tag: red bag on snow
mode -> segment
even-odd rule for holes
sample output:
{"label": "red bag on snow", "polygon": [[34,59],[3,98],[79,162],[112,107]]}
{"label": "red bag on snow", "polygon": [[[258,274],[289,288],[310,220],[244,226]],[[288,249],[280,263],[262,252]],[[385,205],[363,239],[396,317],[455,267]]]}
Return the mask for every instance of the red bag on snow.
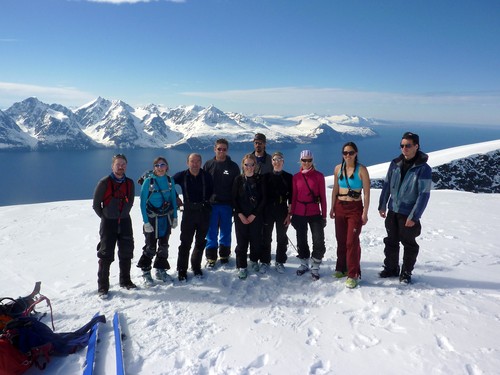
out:
{"label": "red bag on snow", "polygon": [[22,374],[31,367],[32,363],[30,356],[23,353],[16,348],[7,340],[0,338],[0,375],[18,375]]}
{"label": "red bag on snow", "polygon": [[26,353],[22,352],[17,348],[6,338],[0,336],[0,375],[21,375],[33,365],[42,370],[44,370],[47,364],[50,360],[50,356],[49,354],[53,349],[52,344],[48,343],[32,349]]}

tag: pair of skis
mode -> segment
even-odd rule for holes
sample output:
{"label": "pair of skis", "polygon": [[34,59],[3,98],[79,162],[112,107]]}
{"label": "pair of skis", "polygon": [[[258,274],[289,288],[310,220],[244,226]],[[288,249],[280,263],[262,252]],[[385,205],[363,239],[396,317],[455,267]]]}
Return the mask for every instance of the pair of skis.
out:
{"label": "pair of skis", "polygon": [[[116,360],[116,375],[125,375],[125,370],[124,365],[123,354],[122,337],[119,312],[115,312],[113,319],[114,338],[115,342]],[[93,375],[94,371],[95,363],[96,351],[98,339],[99,327],[99,323],[96,323],[92,328],[88,346],[85,365],[83,375]]]}

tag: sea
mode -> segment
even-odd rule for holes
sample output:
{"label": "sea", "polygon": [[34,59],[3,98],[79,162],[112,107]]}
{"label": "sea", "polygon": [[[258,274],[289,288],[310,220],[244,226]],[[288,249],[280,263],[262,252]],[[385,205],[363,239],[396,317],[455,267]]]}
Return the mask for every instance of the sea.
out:
{"label": "sea", "polygon": [[[152,169],[153,160],[158,156],[164,156],[169,162],[169,174],[172,175],[179,171],[187,169],[186,159],[190,151],[170,149],[97,149],[84,151],[0,151],[0,206],[20,205],[56,201],[91,199],[98,180],[111,172],[111,158],[118,153],[124,153],[128,159],[127,176],[136,181],[146,171]],[[369,126],[378,134],[373,137],[352,139],[359,148],[358,158],[361,163],[368,166],[390,161],[400,154],[399,144],[403,133],[409,130],[420,135],[421,151],[428,152],[469,144],[500,139],[500,125],[429,124],[401,123],[401,124]],[[299,158],[301,150],[309,149],[313,152],[315,167],[326,176],[333,174],[334,166],[342,161],[341,152],[343,144],[351,139],[344,139],[332,143],[310,144],[302,144],[282,149],[274,147],[272,142],[267,143],[267,152],[283,151],[285,159],[285,170],[293,174],[299,170]],[[229,148],[229,156],[240,166],[243,155],[254,150],[253,146],[250,142],[247,147]],[[191,150],[202,155],[203,163],[214,156],[213,150]],[[141,186],[136,184],[136,196]]]}

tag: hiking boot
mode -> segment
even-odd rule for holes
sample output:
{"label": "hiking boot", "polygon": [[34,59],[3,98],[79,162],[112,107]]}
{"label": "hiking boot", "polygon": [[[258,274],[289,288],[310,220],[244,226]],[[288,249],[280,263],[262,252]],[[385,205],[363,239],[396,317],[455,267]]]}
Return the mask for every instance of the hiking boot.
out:
{"label": "hiking boot", "polygon": [[143,279],[144,284],[149,287],[149,286],[153,286],[155,284],[153,279],[151,275],[151,271],[149,270],[147,271],[143,271],[142,277]]}
{"label": "hiking boot", "polygon": [[98,272],[97,274],[98,278],[97,282],[98,286],[98,293],[101,294],[101,291],[102,293],[107,295],[109,288],[109,281],[110,267],[111,263],[109,260],[105,259],[99,259],[98,264]]}
{"label": "hiking boot", "polygon": [[259,272],[259,266],[258,262],[255,262],[251,261],[249,262],[250,266],[255,273]]}
{"label": "hiking boot", "polygon": [[301,263],[296,272],[297,275],[300,276],[309,271],[308,261],[310,261],[307,259],[300,259]]}
{"label": "hiking boot", "polygon": [[320,269],[312,269],[311,272],[311,276],[314,282],[315,281],[320,279],[319,270]]}
{"label": "hiking boot", "polygon": [[216,261],[211,259],[207,259],[207,261],[205,267],[210,270],[213,270],[215,267]]}
{"label": "hiking boot", "polygon": [[262,274],[266,274],[269,268],[269,264],[265,263],[261,263],[259,271]]}
{"label": "hiking boot", "polygon": [[245,280],[247,278],[248,274],[247,269],[245,268],[240,268],[238,274],[238,278],[241,280]]}
{"label": "hiking boot", "polygon": [[276,262],[275,264],[275,268],[278,273],[283,274],[285,273],[285,267],[283,263]]}
{"label": "hiking boot", "polygon": [[156,269],[155,273],[155,277],[156,279],[164,282],[168,282],[172,281],[172,277],[169,275],[165,269]]}
{"label": "hiking boot", "polygon": [[348,277],[346,280],[345,284],[347,288],[351,289],[355,288],[358,284],[358,282],[357,278],[352,278]]}
{"label": "hiking boot", "polygon": [[128,290],[137,288],[137,286],[130,280],[124,280],[126,281],[120,282],[120,287],[125,288]]}
{"label": "hiking boot", "polygon": [[98,297],[102,299],[107,299],[108,297],[108,290],[103,288],[99,288],[98,291]]}
{"label": "hiking boot", "polygon": [[227,265],[229,262],[229,257],[220,257],[220,261],[221,265]]}
{"label": "hiking boot", "polygon": [[203,278],[203,273],[201,269],[195,269],[197,270],[193,270],[194,276],[199,279]]}
{"label": "hiking boot", "polygon": [[179,271],[178,276],[178,278],[179,282],[183,283],[187,282],[187,275],[186,271]]}
{"label": "hiking boot", "polygon": [[411,283],[411,272],[406,271],[402,271],[400,276],[399,279],[400,283],[409,284]]}
{"label": "hiking boot", "polygon": [[343,278],[347,276],[347,272],[338,271],[335,271],[334,275],[333,273],[333,277],[338,279]]}
{"label": "hiking boot", "polygon": [[400,269],[399,271],[399,266],[395,269],[390,269],[386,267],[379,273],[379,277],[382,278],[398,277],[399,275]]}

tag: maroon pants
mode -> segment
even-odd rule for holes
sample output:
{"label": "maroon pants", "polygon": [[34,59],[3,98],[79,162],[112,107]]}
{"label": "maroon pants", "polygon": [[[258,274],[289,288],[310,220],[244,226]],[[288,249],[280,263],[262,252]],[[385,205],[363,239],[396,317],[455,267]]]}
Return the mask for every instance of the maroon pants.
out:
{"label": "maroon pants", "polygon": [[351,201],[351,202],[336,200],[335,207],[335,225],[337,244],[337,254],[336,271],[347,272],[348,277],[353,278],[357,278],[361,276],[360,262],[361,252],[359,237],[362,227],[362,219],[363,205],[361,201]]}

